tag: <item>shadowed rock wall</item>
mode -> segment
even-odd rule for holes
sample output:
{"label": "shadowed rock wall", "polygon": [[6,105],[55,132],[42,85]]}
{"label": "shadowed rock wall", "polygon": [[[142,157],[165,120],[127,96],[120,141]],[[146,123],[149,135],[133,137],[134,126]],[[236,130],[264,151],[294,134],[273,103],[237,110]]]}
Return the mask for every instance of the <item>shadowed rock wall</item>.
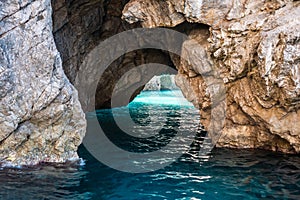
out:
{"label": "shadowed rock wall", "polygon": [[[74,84],[75,79],[78,74],[80,66],[88,54],[99,44],[106,39],[121,32],[135,28],[142,27],[138,24],[131,24],[121,19],[122,13],[122,9],[129,0],[112,0],[108,1],[98,0],[52,0],[54,10],[53,14],[54,24],[54,34],[56,43],[63,59],[63,67],[70,81]],[[116,60],[106,69],[102,76],[95,79],[94,81],[99,81],[95,98],[96,108],[107,108],[111,107],[111,98],[115,85],[125,73],[139,65],[147,63],[160,63],[168,65],[173,65],[168,55],[160,50],[139,50],[127,53]],[[135,77],[140,77],[142,72],[134,69]],[[141,80],[132,80],[127,84],[130,86]],[[133,94],[133,97],[139,93],[142,87]],[[126,105],[125,101],[119,105]]]}

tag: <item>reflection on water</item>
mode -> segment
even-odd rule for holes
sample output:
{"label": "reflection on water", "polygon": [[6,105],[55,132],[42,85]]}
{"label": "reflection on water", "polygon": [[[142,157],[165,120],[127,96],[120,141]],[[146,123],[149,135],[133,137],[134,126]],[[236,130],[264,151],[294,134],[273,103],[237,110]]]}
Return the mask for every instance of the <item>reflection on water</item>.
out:
{"label": "reflection on water", "polygon": [[[102,127],[106,127],[106,134],[119,146],[130,151],[141,152],[154,151],[168,145],[182,127],[191,132],[187,133],[194,141],[187,152],[175,162],[160,170],[148,173],[134,174],[117,171],[102,164],[92,157],[82,145],[79,149],[79,154],[85,161],[86,165],[41,165],[34,168],[22,169],[0,169],[0,199],[110,199],[137,199],[202,199],[206,200],[217,199],[227,200],[238,199],[300,199],[300,156],[286,155],[260,150],[244,150],[216,149],[209,155],[199,157],[198,152],[205,133],[200,127],[191,127],[187,120],[182,120],[190,107],[167,106],[163,108],[156,105],[155,109],[165,113],[160,115],[153,111],[154,108],[146,103],[139,103],[131,104],[131,115],[140,126],[138,130],[148,132],[143,127],[158,125],[162,129],[157,135],[137,140],[115,127],[115,123],[113,119],[111,110],[104,110],[96,112]],[[124,113],[124,109],[120,109],[116,111],[121,118]]]}
{"label": "reflection on water", "polygon": [[[149,152],[156,151],[167,145],[179,131],[184,131],[187,133],[182,137],[176,139],[193,139],[199,125],[199,113],[192,107],[186,107],[184,111],[178,106],[156,106],[144,104],[139,105],[131,103],[129,110],[134,122],[138,126],[132,127],[131,131],[136,132],[135,135],[143,135],[143,137],[134,137],[120,129],[116,124],[114,118],[118,119],[126,116],[127,108],[118,108],[118,113],[114,112],[114,117],[111,109],[97,111],[99,123],[109,139],[116,145],[125,150],[135,152]],[[174,147],[174,151],[178,150],[178,147]]]}
{"label": "reflection on water", "polygon": [[5,168],[0,171],[0,195],[1,199],[32,199],[34,196],[34,199],[86,199],[92,196],[88,191],[85,192],[77,188],[80,188],[81,181],[83,180],[88,172],[80,169],[79,165],[73,163],[69,165],[68,164],[60,165],[42,165],[29,168],[15,169],[9,168]]}
{"label": "reflection on water", "polygon": [[134,103],[141,104],[161,105],[174,106],[189,107],[193,107],[193,104],[185,99],[183,96],[182,92],[179,90],[164,90],[160,91],[151,91],[143,92],[136,97],[131,104]]}
{"label": "reflection on water", "polygon": [[201,158],[186,154],[179,159],[178,161],[167,167],[158,171],[144,174],[133,174],[121,172],[108,168],[97,161],[86,151],[84,147],[80,147],[80,155],[86,159],[86,166],[66,166],[62,167],[48,166],[41,166],[35,169],[4,169],[0,171],[0,195],[1,199],[125,199],[202,199],[206,200],[217,199],[293,199],[299,199],[300,195],[300,160],[299,156],[284,155],[265,151],[255,150],[241,150],[215,149],[209,157],[205,158]]}

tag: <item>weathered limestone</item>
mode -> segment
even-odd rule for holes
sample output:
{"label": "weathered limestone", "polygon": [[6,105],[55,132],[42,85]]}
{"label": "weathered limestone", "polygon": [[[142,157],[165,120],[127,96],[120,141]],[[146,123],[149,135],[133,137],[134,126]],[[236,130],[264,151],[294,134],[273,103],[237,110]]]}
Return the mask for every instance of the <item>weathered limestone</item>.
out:
{"label": "weathered limestone", "polygon": [[88,52],[98,44],[101,33],[101,29],[103,25],[104,9],[104,5],[103,0],[76,0],[72,1],[66,0],[52,0],[53,14],[53,32],[55,41],[57,48],[61,55],[63,63],[63,68],[65,72],[71,83],[75,82],[74,81],[80,65]]}
{"label": "weathered limestone", "polygon": [[[126,6],[127,0],[114,0],[110,1],[96,0],[52,0],[54,26],[52,30],[51,9],[50,0],[0,1],[0,158],[2,163],[9,163],[13,165],[29,165],[41,162],[61,162],[78,158],[76,151],[84,135],[86,123],[77,96],[77,92],[72,85],[78,73],[78,68],[87,54],[104,39],[123,31],[138,27],[177,27],[185,21],[193,23],[183,28],[190,38],[182,44],[182,52],[188,59],[182,60],[173,55],[166,55],[164,51],[142,50],[131,52],[117,59],[99,79],[96,101],[98,108],[110,106],[111,94],[116,83],[124,73],[142,64],[154,62],[171,65],[170,58],[179,71],[176,81],[186,96],[200,111],[203,125],[208,127],[211,121],[211,97],[208,90],[217,89],[213,77],[217,76],[226,86],[226,117],[225,124],[215,124],[223,130],[216,146],[242,148],[263,148],[291,153],[300,152],[300,125],[299,102],[300,76],[299,72],[300,48],[300,22],[298,18],[300,11],[300,2],[290,0],[250,1],[224,0],[211,1],[207,0],[131,0]],[[140,74],[137,70],[134,74],[136,81],[126,76],[129,85],[137,82]],[[62,56],[62,62],[54,41],[52,32],[54,33],[55,41]],[[121,20],[123,7],[123,18],[131,24]],[[65,77],[64,70],[70,81]],[[219,110],[220,116],[224,110]]]}
{"label": "weathered limestone", "polygon": [[85,133],[86,123],[85,118],[78,100],[77,92],[67,79],[62,69],[62,65],[60,55],[56,49],[52,33],[52,26],[51,7],[50,0],[41,0],[37,1],[29,0],[24,1],[10,0],[10,1],[0,1],[0,158],[2,164],[21,165],[33,165],[42,162],[63,162],[70,160],[78,159],[77,148],[81,142]]}
{"label": "weathered limestone", "polygon": [[[157,8],[162,8],[168,5],[173,8],[189,22],[206,24],[210,26],[209,30],[194,30],[189,33],[189,39],[183,44],[182,53],[190,56],[187,61],[174,62],[178,69],[177,83],[181,88],[188,100],[192,101],[195,106],[199,107],[202,118],[202,123],[207,127],[210,122],[211,103],[208,88],[207,81],[213,72],[217,72],[226,87],[226,122],[223,127],[221,135],[216,146],[242,148],[261,148],[291,153],[300,152],[299,78],[300,40],[299,30],[300,24],[298,17],[300,13],[300,1],[284,0],[260,1],[255,0],[245,1],[227,0],[223,1],[193,0],[169,0],[165,1],[153,0],[142,1],[136,0],[131,0],[125,7],[123,11],[123,18],[129,22],[142,21],[143,27],[171,26],[180,23],[171,17],[163,24],[164,20],[169,12],[160,13]],[[198,41],[198,46],[190,41]],[[138,7],[138,12],[133,11]]]}
{"label": "weathered limestone", "polygon": [[[130,1],[125,7],[126,12],[124,12],[122,18],[131,23],[137,22],[141,22],[142,26],[152,28],[152,27],[165,26],[173,27],[185,21],[185,18],[180,13],[176,12],[175,7],[175,6],[168,1],[163,1],[151,0],[147,1],[140,0],[136,1]],[[148,16],[147,13],[152,13]],[[155,17],[158,16],[160,17]]]}
{"label": "weathered limestone", "polygon": [[160,76],[155,76],[144,86],[143,90],[146,91],[152,91],[169,90],[179,90],[178,86],[175,83],[175,75],[158,75]]}
{"label": "weathered limestone", "polygon": [[[89,53],[102,42],[106,39],[119,33],[131,29],[140,27],[140,24],[131,24],[121,19],[122,13],[122,9],[129,0],[114,0],[110,1],[96,0],[76,0],[72,1],[64,0],[52,0],[54,29],[53,32],[57,47],[62,57],[64,70],[71,83],[75,85],[75,80],[78,75],[80,66]],[[116,84],[124,73],[142,64],[154,62],[168,65],[172,65],[168,55],[161,51],[149,50],[137,50],[126,54],[115,60],[107,69],[101,77],[94,77],[92,73],[90,78],[94,81],[99,81],[95,98],[96,108],[107,108],[111,107],[111,97]],[[141,71],[135,70],[136,77],[142,76]],[[78,95],[81,102],[85,101],[86,96]],[[130,81],[133,84],[138,83],[139,79]],[[92,111],[87,109],[82,103],[84,111]]]}

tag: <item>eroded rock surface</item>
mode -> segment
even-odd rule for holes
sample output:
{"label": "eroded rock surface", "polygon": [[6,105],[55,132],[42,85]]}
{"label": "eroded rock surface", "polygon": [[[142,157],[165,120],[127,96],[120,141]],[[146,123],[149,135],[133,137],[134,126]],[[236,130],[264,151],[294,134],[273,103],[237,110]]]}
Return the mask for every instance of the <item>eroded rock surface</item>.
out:
{"label": "eroded rock surface", "polygon": [[72,84],[74,81],[79,67],[88,52],[98,44],[101,33],[101,29],[103,26],[103,19],[105,15],[104,6],[103,0],[72,0],[74,1],[66,0],[52,0],[53,14],[53,32],[56,45],[58,50],[61,54],[62,59],[63,63],[63,68],[67,76]]}
{"label": "eroded rock surface", "polygon": [[[212,107],[209,90],[214,82],[209,82],[210,78],[217,75],[224,84],[226,89],[226,103],[225,110],[220,110],[220,115],[226,110],[226,117],[217,146],[241,148],[261,148],[291,153],[300,152],[300,116],[299,112],[300,46],[300,20],[298,20],[300,13],[300,1],[280,0],[263,1],[251,0],[247,1],[225,0],[210,1],[206,0],[199,1],[195,0],[169,0],[165,1],[155,0],[132,0],[125,6],[122,17],[131,23],[141,22],[144,27],[173,26],[182,22],[182,17],[189,22],[209,25],[209,30],[196,29],[189,32],[189,39],[183,44],[182,53],[188,55],[188,59],[174,62],[178,69],[177,83],[181,88],[187,99],[193,102],[195,106],[199,108],[204,126],[208,127],[211,121],[210,116]],[[196,46],[194,41],[199,42]],[[165,13],[160,11],[166,9]]]}
{"label": "eroded rock surface", "polygon": [[11,1],[0,1],[0,97],[0,155],[1,163],[8,163],[14,165],[33,165],[42,162],[63,162],[74,159],[78,159],[77,148],[81,142],[85,132],[86,124],[85,117],[81,109],[76,90],[70,83],[63,72],[61,59],[55,45],[52,33],[52,26],[51,7],[50,0],[38,0],[40,1],[29,0],[23,1],[11,0]]}
{"label": "eroded rock surface", "polygon": [[169,90],[179,90],[178,86],[175,83],[175,75],[161,75],[159,76],[155,76],[144,86],[143,91],[152,91]]}
{"label": "eroded rock surface", "polygon": [[[122,15],[122,11],[128,0],[113,0],[109,1],[97,0],[52,0],[54,29],[53,32],[58,49],[61,54],[63,62],[63,68],[71,83],[76,85],[75,81],[82,69],[80,67],[91,51],[95,49],[100,44],[107,39],[124,31],[136,28],[141,27],[139,23],[131,24],[121,19]],[[117,83],[125,73],[133,69],[137,66],[147,63],[160,63],[168,65],[172,65],[169,56],[163,52],[149,49],[151,50],[138,50],[127,53],[116,59],[99,77],[94,77],[98,68],[91,72],[85,71],[88,80],[94,81],[98,84],[95,98],[96,108],[107,108],[111,107],[111,102],[112,94]],[[132,70],[131,79],[126,79],[128,80],[126,84],[130,87],[141,82],[140,77],[144,75],[141,70]],[[84,111],[93,111],[94,108],[89,107],[92,103],[86,103],[86,94],[79,94],[79,98],[82,104]],[[90,62],[94,62],[101,61],[101,55]],[[123,101],[120,105],[126,105],[127,101]],[[137,95],[141,88],[132,95]],[[123,91],[130,89],[122,87]],[[124,94],[120,92],[121,97]],[[111,47],[112,49],[119,47]],[[153,77],[148,77],[149,80]]]}

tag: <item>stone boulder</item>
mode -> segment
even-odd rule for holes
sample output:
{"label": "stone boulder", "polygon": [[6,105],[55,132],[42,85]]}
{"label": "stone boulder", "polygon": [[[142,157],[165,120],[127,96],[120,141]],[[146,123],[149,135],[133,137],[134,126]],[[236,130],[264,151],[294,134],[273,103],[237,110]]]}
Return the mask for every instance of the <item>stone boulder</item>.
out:
{"label": "stone boulder", "polygon": [[64,162],[71,160],[78,159],[77,150],[84,136],[86,128],[85,116],[81,108],[76,90],[70,83],[64,73],[59,52],[57,51],[52,32],[52,10],[50,0],[42,0],[36,1],[28,0],[22,1],[14,0],[6,1],[0,1],[0,98],[0,158],[2,164],[19,165],[33,165],[43,162]]}

